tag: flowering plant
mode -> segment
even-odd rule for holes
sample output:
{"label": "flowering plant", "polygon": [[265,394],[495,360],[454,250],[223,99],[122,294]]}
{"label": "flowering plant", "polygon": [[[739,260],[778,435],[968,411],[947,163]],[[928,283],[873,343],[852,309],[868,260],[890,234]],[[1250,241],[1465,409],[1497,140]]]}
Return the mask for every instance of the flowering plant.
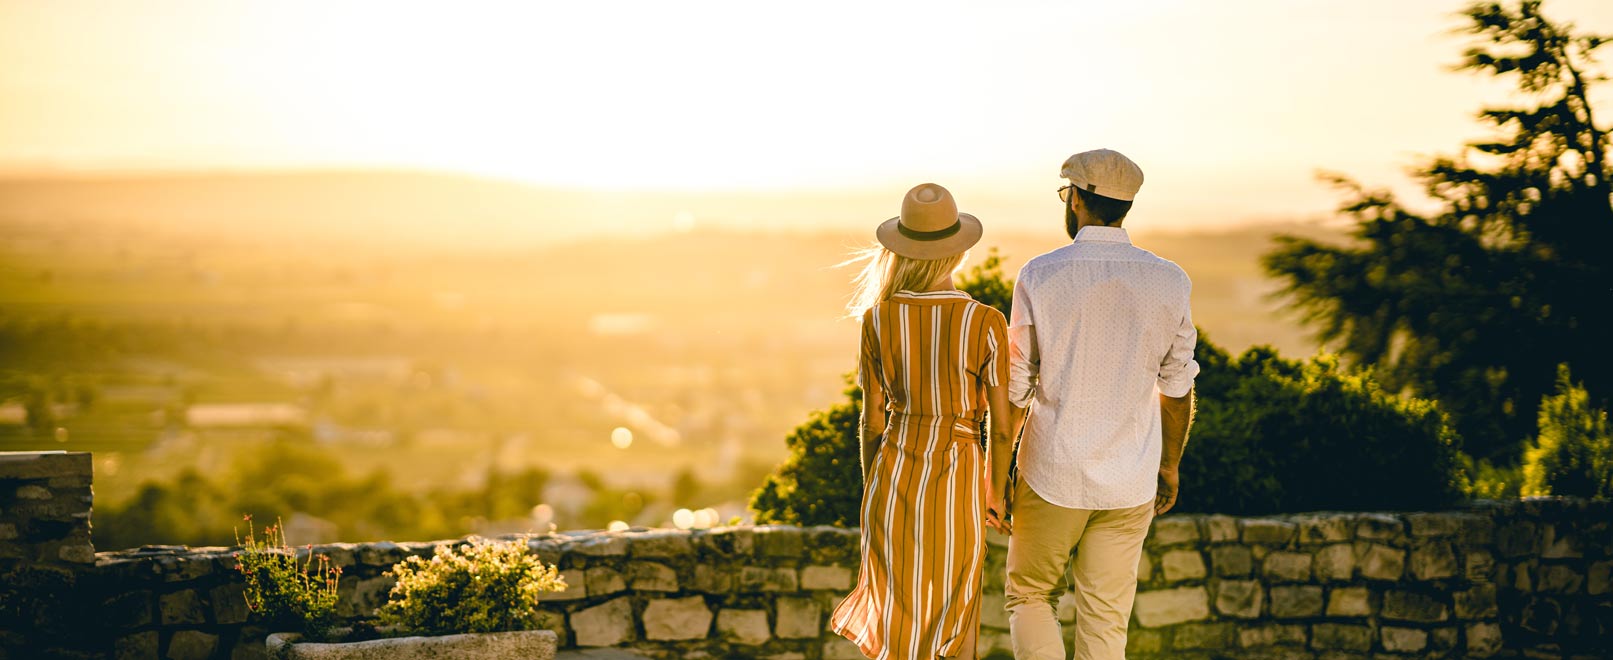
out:
{"label": "flowering plant", "polygon": [[285,543],[283,525],[279,521],[263,530],[265,537],[259,540],[249,516],[243,518],[249,526],[244,542],[236,530],[237,543],[242,549],[233,555],[238,560],[234,568],[245,576],[246,583],[245,600],[250,613],[271,626],[286,628],[302,633],[311,640],[323,640],[329,637],[334,627],[338,580],[343,570],[331,564],[327,555],[313,555],[310,544],[306,561],[299,561],[296,549]]}
{"label": "flowering plant", "polygon": [[430,561],[414,555],[393,566],[387,573],[397,578],[388,601],[377,613],[382,623],[397,626],[412,633],[441,634],[527,630],[538,626],[538,595],[546,591],[563,591],[567,586],[555,566],[546,564],[528,551],[523,541],[495,542],[473,538],[463,546],[439,546]]}

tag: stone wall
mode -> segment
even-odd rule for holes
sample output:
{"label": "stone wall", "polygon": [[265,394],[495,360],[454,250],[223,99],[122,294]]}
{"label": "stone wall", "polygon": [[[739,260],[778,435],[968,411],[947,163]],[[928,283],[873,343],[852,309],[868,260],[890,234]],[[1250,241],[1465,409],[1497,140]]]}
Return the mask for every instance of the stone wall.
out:
{"label": "stone wall", "polygon": [[[1171,514],[1156,521],[1146,548],[1128,658],[1612,657],[1613,596],[1610,592],[1613,504],[1558,500],[1479,504],[1456,512],[1314,514],[1251,518]],[[858,551],[855,529],[749,526],[700,531],[644,530],[520,536],[534,552],[560,566],[570,588],[546,598],[544,623],[569,647],[626,647],[652,657],[819,659],[861,658],[852,645],[824,631],[827,614],[855,580]],[[0,657],[262,658],[265,628],[249,623],[230,548],[156,547],[96,554],[93,563],[82,563],[77,534],[49,535],[23,502],[75,503],[87,514],[87,494],[55,490],[45,499],[28,486],[71,490],[71,476],[22,477],[15,461],[0,461],[0,518],[17,530],[4,547],[8,571],[0,604]],[[353,620],[369,617],[384,600],[393,580],[381,573],[396,562],[458,541],[333,544],[313,547],[342,567],[340,614]],[[1002,593],[1004,548],[995,537],[988,553],[981,651],[1010,658]],[[88,482],[88,459],[50,458],[73,467]],[[1073,620],[1073,598],[1067,592],[1059,603],[1060,619]]]}

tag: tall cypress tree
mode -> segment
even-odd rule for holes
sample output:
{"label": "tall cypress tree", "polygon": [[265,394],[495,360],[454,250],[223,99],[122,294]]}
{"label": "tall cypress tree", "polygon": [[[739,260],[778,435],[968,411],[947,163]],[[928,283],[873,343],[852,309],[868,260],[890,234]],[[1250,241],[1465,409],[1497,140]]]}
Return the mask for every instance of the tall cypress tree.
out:
{"label": "tall cypress tree", "polygon": [[1415,175],[1442,209],[1436,214],[1415,214],[1386,191],[1370,191],[1342,177],[1334,180],[1348,195],[1340,211],[1354,220],[1353,241],[1337,246],[1285,235],[1264,259],[1265,270],[1285,283],[1284,291],[1321,338],[1357,362],[1374,365],[1387,384],[1441,400],[1475,456],[1504,461],[1515,459],[1523,440],[1534,435],[1537,405],[1552,391],[1557,365],[1567,362],[1604,409],[1613,385],[1613,355],[1605,338],[1613,334],[1613,225],[1607,131],[1599,127],[1589,96],[1590,86],[1605,79],[1596,73],[1592,54],[1608,37],[1578,33],[1572,25],[1547,19],[1538,0],[1516,4],[1482,3],[1468,7],[1466,32],[1475,38],[1458,68],[1514,81],[1520,106],[1482,109],[1478,117],[1494,128],[1494,138],[1469,144],[1459,156],[1434,158]]}

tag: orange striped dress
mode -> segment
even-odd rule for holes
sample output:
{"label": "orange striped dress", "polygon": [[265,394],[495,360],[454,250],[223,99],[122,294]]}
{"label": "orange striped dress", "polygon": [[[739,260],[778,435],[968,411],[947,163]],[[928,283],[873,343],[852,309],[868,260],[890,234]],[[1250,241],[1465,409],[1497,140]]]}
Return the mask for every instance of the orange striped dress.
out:
{"label": "orange striped dress", "polygon": [[920,293],[902,291],[864,314],[858,383],[879,377],[887,398],[887,424],[865,485],[860,515],[862,558],[856,587],[831,615],[830,629],[854,642],[868,658],[915,660],[957,655],[979,621],[985,548],[983,527],[987,471],[979,429],[987,410],[986,385],[1007,382],[1006,321],[1001,313],[957,290]]}

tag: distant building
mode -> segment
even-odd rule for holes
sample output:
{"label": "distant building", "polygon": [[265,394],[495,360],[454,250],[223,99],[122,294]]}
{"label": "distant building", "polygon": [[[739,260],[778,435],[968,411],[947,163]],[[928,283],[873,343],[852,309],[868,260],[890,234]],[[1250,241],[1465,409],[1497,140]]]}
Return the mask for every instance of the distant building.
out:
{"label": "distant building", "polygon": [[186,425],[192,428],[203,429],[277,428],[305,428],[309,425],[308,413],[300,406],[287,403],[218,403],[214,404],[197,404],[187,407],[185,414]]}

